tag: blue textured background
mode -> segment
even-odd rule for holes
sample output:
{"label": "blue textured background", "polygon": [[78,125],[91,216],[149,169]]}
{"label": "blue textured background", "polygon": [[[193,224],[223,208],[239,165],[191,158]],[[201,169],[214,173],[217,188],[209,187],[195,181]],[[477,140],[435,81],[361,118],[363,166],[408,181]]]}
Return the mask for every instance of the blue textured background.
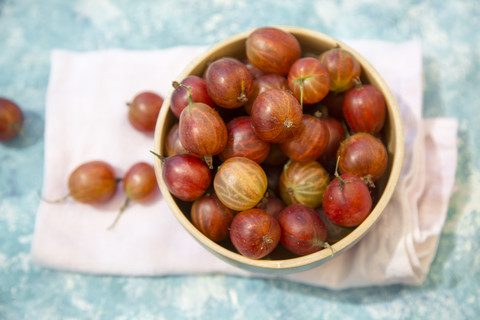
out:
{"label": "blue textured background", "polygon": [[[479,164],[480,107],[478,91],[480,80],[480,4],[478,0],[464,1],[453,0],[435,1],[392,0],[324,1],[266,1],[228,0],[204,1],[166,0],[160,1],[98,0],[0,0],[0,96],[13,98],[23,109],[26,116],[26,137],[0,145],[0,319],[187,319],[191,318],[284,319],[472,319],[479,316],[480,269]],[[51,49],[56,48],[85,51],[110,48],[155,49],[179,45],[209,45],[243,30],[266,25],[295,25],[318,30],[340,39],[375,39],[395,41],[418,39],[423,42],[425,82],[424,117],[457,117],[459,121],[459,153],[455,192],[452,198],[437,254],[424,285],[413,287],[400,285],[335,292],[279,280],[247,279],[222,275],[143,278],[80,275],[39,268],[31,263],[29,256],[36,212],[43,179],[43,140],[45,97],[49,74]]]}

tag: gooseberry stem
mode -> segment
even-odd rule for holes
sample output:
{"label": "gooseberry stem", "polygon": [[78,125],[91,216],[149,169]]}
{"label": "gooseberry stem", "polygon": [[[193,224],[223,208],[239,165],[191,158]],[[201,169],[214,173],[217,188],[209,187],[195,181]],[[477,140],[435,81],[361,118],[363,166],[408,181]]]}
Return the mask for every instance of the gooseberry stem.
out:
{"label": "gooseberry stem", "polygon": [[304,86],[304,81],[311,77],[312,76],[305,76],[307,77],[302,77],[298,79],[295,80],[299,82],[300,90],[300,102],[301,107],[302,111],[303,109]]}
{"label": "gooseberry stem", "polygon": [[343,120],[341,123],[345,133],[346,137],[347,138],[351,136],[351,135],[345,122]]}
{"label": "gooseberry stem", "polygon": [[300,102],[301,108],[303,111],[303,104],[304,88],[304,82],[305,78],[302,77],[298,79],[295,81],[299,82],[300,92]]}
{"label": "gooseberry stem", "polygon": [[108,226],[107,230],[111,230],[116,224],[125,210],[128,206],[130,202],[130,198],[127,197],[124,203],[120,209],[116,217],[109,227]]}
{"label": "gooseberry stem", "polygon": [[354,84],[355,89],[361,89],[363,85],[361,79],[358,77],[354,78],[353,77],[352,81]]}
{"label": "gooseberry stem", "polygon": [[181,83],[174,81],[173,84],[174,88],[181,87],[186,89],[187,91],[189,103],[189,109],[190,111],[193,105],[193,100],[191,92],[192,87],[190,86],[185,85]]}
{"label": "gooseberry stem", "polygon": [[331,256],[333,257],[335,252],[333,248],[328,242],[324,242],[323,247],[325,248],[329,248],[331,251]]}
{"label": "gooseberry stem", "polygon": [[339,155],[337,158],[335,169],[335,170],[334,174],[336,178],[340,181],[341,185],[343,186],[345,182],[344,181],[340,176],[338,172],[338,169],[340,157]]}
{"label": "gooseberry stem", "polygon": [[212,155],[205,155],[203,158],[209,169],[212,170],[213,168],[213,159]]}
{"label": "gooseberry stem", "polygon": [[262,243],[261,250],[263,250],[266,244],[270,244],[274,242],[273,241],[268,235],[264,235],[262,238]]}
{"label": "gooseberry stem", "polygon": [[20,124],[15,124],[14,128],[19,131],[18,132],[19,136],[23,138],[25,137],[25,131],[22,125]]}
{"label": "gooseberry stem", "polygon": [[151,153],[157,157],[162,161],[164,160],[164,157],[154,151],[150,150],[150,154]]}
{"label": "gooseberry stem", "polygon": [[241,91],[238,97],[237,96],[237,101],[241,103],[245,103],[249,100],[248,99],[245,92],[245,83],[243,79],[241,82]]}
{"label": "gooseberry stem", "polygon": [[52,204],[60,203],[64,201],[68,198],[70,197],[70,193],[67,194],[61,198],[56,200],[50,200],[43,198],[43,195],[41,198],[44,202]]}
{"label": "gooseberry stem", "polygon": [[323,115],[322,111],[318,110],[317,109],[314,113],[314,117],[318,119],[322,118],[323,116]]}
{"label": "gooseberry stem", "polygon": [[303,101],[304,89],[304,85],[303,87],[304,82],[303,77],[300,82],[300,98],[301,108],[303,111]]}

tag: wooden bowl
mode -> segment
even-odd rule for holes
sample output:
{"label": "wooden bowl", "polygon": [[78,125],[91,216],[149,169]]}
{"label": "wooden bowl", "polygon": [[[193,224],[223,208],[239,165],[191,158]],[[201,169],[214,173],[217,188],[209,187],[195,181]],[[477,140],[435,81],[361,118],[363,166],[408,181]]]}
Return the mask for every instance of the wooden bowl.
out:
{"label": "wooden bowl", "polygon": [[[301,44],[303,56],[320,53],[335,46],[339,46],[351,52],[359,61],[362,67],[362,81],[373,85],[382,91],[386,99],[387,115],[384,131],[389,158],[388,168],[382,179],[376,182],[376,190],[380,196],[376,202],[369,216],[347,236],[332,245],[334,252],[333,257],[330,249],[324,249],[315,253],[300,257],[294,256],[281,248],[265,258],[258,260],[250,259],[236,252],[230,242],[220,244],[212,241],[204,235],[193,225],[189,219],[190,204],[178,200],[171,195],[163,181],[162,174],[161,161],[157,158],[154,164],[156,175],[161,191],[171,210],[180,223],[186,230],[185,237],[192,236],[209,251],[221,259],[239,268],[255,272],[274,274],[285,274],[303,271],[313,268],[337,256],[352,246],[366,234],[379,218],[391,197],[400,175],[404,154],[404,141],[402,120],[396,100],[391,91],[381,76],[368,61],[353,49],[344,43],[322,33],[298,27],[286,26],[276,26],[289,32],[295,36]],[[208,63],[221,57],[229,56],[241,59],[245,56],[245,44],[247,36],[254,30],[249,30],[230,37],[212,46],[199,56],[189,63],[179,75],[176,81],[180,82],[189,75],[202,75]],[[170,110],[170,101],[173,90],[166,97],[157,121],[154,138],[154,151],[161,155],[165,155],[165,140],[169,129],[177,119]]]}

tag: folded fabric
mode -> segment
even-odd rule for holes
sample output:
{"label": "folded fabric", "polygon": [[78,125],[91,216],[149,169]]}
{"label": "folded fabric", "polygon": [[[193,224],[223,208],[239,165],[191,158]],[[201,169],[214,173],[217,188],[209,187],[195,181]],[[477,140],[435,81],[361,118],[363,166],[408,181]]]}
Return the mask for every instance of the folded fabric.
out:
{"label": "folded fabric", "polygon": [[[398,100],[405,126],[405,160],[399,182],[391,200],[377,224],[356,245],[324,264],[311,270],[279,277],[316,286],[338,289],[352,287],[398,283],[418,284],[424,280],[437,249],[438,239],[445,221],[448,204],[454,181],[457,151],[456,146],[457,123],[455,119],[422,119],[422,59],[421,44],[415,41],[396,43],[377,41],[346,41],[354,48],[366,57],[384,77]],[[51,56],[51,70],[46,101],[45,148],[43,198],[56,199],[67,194],[67,177],[75,167],[86,161],[100,159],[111,163],[120,175],[137,161],[152,162],[153,136],[137,132],[128,122],[126,104],[139,92],[149,90],[166,96],[171,88],[171,83],[188,62],[206,48],[192,45],[153,51],[108,50],[95,52],[74,52],[54,50]],[[44,267],[86,273],[124,275],[149,275],[225,273],[235,275],[263,277],[231,266],[212,255],[189,235],[175,218],[161,196],[145,204],[132,203],[112,230],[106,231],[124,201],[122,192],[118,192],[112,201],[102,206],[91,206],[77,203],[70,199],[54,204],[42,201],[38,209],[31,254],[34,262]]]}

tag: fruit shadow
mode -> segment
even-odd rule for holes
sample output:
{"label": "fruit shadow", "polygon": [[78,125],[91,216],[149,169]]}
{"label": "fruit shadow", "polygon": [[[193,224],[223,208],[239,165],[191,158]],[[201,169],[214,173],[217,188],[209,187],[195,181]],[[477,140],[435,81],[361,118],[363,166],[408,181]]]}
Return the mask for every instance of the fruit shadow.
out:
{"label": "fruit shadow", "polygon": [[23,112],[24,117],[24,121],[22,126],[22,130],[16,137],[9,141],[3,143],[4,146],[12,148],[19,149],[29,147],[35,144],[40,140],[43,139],[44,133],[45,123],[44,119],[41,115],[33,111],[27,110]]}

